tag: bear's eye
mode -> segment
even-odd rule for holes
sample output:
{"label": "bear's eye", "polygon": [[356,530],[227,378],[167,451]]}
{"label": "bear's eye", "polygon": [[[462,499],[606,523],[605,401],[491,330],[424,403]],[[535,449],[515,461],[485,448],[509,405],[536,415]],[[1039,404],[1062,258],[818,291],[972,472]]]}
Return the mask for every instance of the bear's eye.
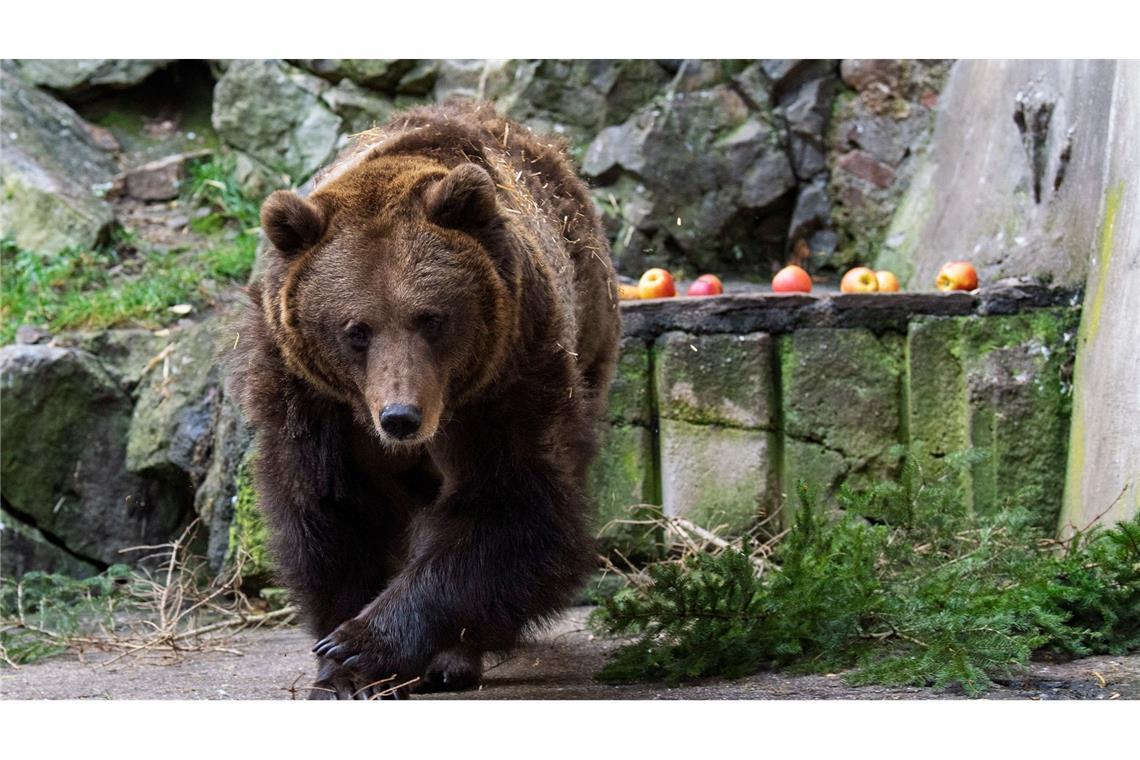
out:
{"label": "bear's eye", "polygon": [[433,339],[438,336],[443,326],[445,319],[443,315],[435,313],[422,314],[418,319],[418,325],[421,332],[426,339]]}
{"label": "bear's eye", "polygon": [[371,330],[366,324],[359,322],[349,322],[345,328],[345,337],[350,347],[355,350],[360,351],[367,349],[371,338]]}

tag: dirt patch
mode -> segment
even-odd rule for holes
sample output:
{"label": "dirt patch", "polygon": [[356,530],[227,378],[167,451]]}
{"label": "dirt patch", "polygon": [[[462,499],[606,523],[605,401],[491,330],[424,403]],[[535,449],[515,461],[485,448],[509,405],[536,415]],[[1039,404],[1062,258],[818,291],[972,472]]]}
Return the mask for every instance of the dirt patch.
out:
{"label": "dirt patch", "polygon": [[[126,658],[104,665],[111,655],[89,653],[83,660],[68,657],[0,672],[0,698],[9,699],[301,699],[314,673],[310,637],[300,628],[249,630],[236,635],[230,645],[234,653],[210,652]],[[584,628],[589,608],[573,608],[548,631],[528,642],[507,659],[489,663],[483,686],[478,691],[417,697],[426,699],[965,699],[961,690],[936,691],[915,687],[848,686],[838,674],[803,676],[767,673],[732,681],[714,678],[672,689],[660,683],[614,686],[598,683],[592,679],[615,643],[596,639]],[[1140,654],[1121,657],[1098,657],[1057,664],[1034,663],[1023,677],[999,684],[986,695],[990,699],[1140,699]]]}

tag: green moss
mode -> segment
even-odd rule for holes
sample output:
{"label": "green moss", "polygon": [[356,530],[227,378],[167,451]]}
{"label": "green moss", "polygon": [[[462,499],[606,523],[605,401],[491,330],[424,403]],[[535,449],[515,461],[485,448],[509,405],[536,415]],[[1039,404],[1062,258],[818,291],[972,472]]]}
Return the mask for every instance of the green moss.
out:
{"label": "green moss", "polygon": [[1072,400],[1071,376],[1079,311],[1071,307],[1031,311],[1016,315],[963,319],[963,358],[969,393],[969,434],[971,447],[989,452],[989,457],[972,468],[972,507],[982,515],[1019,505],[1034,514],[1041,528],[1051,528],[1057,520],[1062,500],[1061,473],[1065,471]]}
{"label": "green moss", "polygon": [[720,425],[744,429],[766,430],[773,428],[775,383],[772,373],[772,339],[765,333],[710,335],[699,336],[682,333],[667,333],[654,344],[654,365],[658,412],[661,417],[702,425]]}
{"label": "green moss", "polygon": [[243,578],[247,584],[261,585],[270,577],[272,568],[268,548],[269,533],[263,517],[257,505],[257,496],[254,485],[251,468],[252,458],[255,454],[251,450],[241,462],[237,474],[233,516],[230,526],[226,563],[233,564],[239,556],[243,557]]}
{"label": "green moss", "polygon": [[[1109,278],[1109,267],[1114,251],[1116,220],[1123,199],[1124,185],[1120,183],[1109,190],[1105,200],[1105,213],[1100,229],[1095,276],[1095,286],[1085,302],[1078,335],[1078,344],[1083,351],[1095,338],[1099,332]],[[1084,444],[1087,433],[1083,427],[1085,416],[1083,393],[1077,393],[1073,403],[1072,424],[1066,473],[1062,527],[1068,523],[1083,524],[1087,521],[1079,517],[1084,511],[1082,492],[1082,480],[1087,470]],[[1140,488],[1136,488],[1133,493],[1140,494]],[[1078,366],[1076,381],[1080,381]]]}
{"label": "green moss", "polygon": [[885,459],[887,451],[901,436],[900,395],[903,366],[903,342],[900,336],[889,334],[878,338],[867,329],[804,329],[781,337],[779,344],[785,435],[798,440],[815,442],[864,463]]}
{"label": "green moss", "polygon": [[608,417],[611,422],[645,425],[650,425],[652,417],[652,406],[650,396],[649,348],[639,339],[625,338],[620,343],[618,360],[608,402]]}

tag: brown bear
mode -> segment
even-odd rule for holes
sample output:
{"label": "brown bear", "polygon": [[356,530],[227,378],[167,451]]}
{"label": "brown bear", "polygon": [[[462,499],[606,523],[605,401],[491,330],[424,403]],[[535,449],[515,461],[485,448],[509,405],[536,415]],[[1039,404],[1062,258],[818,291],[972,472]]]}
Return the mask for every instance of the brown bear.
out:
{"label": "brown bear", "polygon": [[619,329],[615,274],[597,213],[561,148],[482,105],[454,103],[411,110],[360,136],[333,164],[319,174],[308,197],[278,190],[262,205],[262,227],[271,245],[264,271],[253,285],[230,362],[236,392],[256,433],[256,483],[282,580],[298,600],[313,634],[319,669],[312,697],[403,696],[410,681],[421,691],[471,687],[480,681],[482,654],[509,649],[528,627],[551,617],[571,600],[594,557],[584,482],[616,357]]}

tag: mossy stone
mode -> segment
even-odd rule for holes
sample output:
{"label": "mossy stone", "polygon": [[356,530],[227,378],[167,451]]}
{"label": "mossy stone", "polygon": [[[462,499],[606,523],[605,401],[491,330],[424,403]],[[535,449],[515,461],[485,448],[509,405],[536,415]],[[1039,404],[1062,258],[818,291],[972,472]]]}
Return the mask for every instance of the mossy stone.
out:
{"label": "mossy stone", "polygon": [[610,389],[607,410],[607,417],[611,422],[649,426],[653,415],[650,382],[650,356],[648,346],[642,341],[635,338],[623,338],[619,345],[619,355],[612,384]]}
{"label": "mossy stone", "polygon": [[882,457],[891,446],[901,441],[900,396],[903,365],[902,338],[889,334],[879,337],[866,329],[803,329],[782,337],[780,341],[780,356],[785,434],[791,439],[817,443],[844,456],[864,463]]}
{"label": "mossy stone", "polygon": [[748,429],[772,429],[774,416],[773,346],[771,338],[766,333],[703,335],[673,332],[662,335],[655,344],[654,370],[658,411],[661,417],[697,424],[713,424]]}
{"label": "mossy stone", "polygon": [[597,510],[596,524],[599,537],[599,550],[606,553],[616,549],[626,556],[646,553],[644,543],[652,538],[652,531],[645,527],[620,525],[612,521],[631,519],[641,512],[644,505],[659,503],[654,462],[652,433],[648,428],[634,425],[615,424],[605,426],[600,452],[591,465],[588,477],[589,491]]}
{"label": "mossy stone", "polygon": [[909,443],[918,444],[915,451],[921,451],[923,471],[927,477],[939,477],[945,473],[945,457],[970,448],[967,394],[961,342],[962,320],[954,318],[931,317],[913,320],[908,327],[906,351],[906,423]]}
{"label": "mossy stone", "polygon": [[1076,309],[1058,308],[1000,317],[962,319],[964,364],[969,403],[970,446],[987,450],[991,456],[971,470],[973,509],[986,514],[1014,504],[1032,509],[1042,528],[1053,529],[1060,511],[1063,496],[1072,390],[1069,379],[1074,358],[1078,314]]}
{"label": "mossy stone", "polygon": [[660,423],[660,442],[662,503],[666,515],[686,518],[709,529],[722,528],[727,535],[740,535],[754,525],[758,519],[772,512],[779,503],[775,454],[775,435],[766,431],[743,430],[711,425],[696,425],[682,421],[662,419]]}

